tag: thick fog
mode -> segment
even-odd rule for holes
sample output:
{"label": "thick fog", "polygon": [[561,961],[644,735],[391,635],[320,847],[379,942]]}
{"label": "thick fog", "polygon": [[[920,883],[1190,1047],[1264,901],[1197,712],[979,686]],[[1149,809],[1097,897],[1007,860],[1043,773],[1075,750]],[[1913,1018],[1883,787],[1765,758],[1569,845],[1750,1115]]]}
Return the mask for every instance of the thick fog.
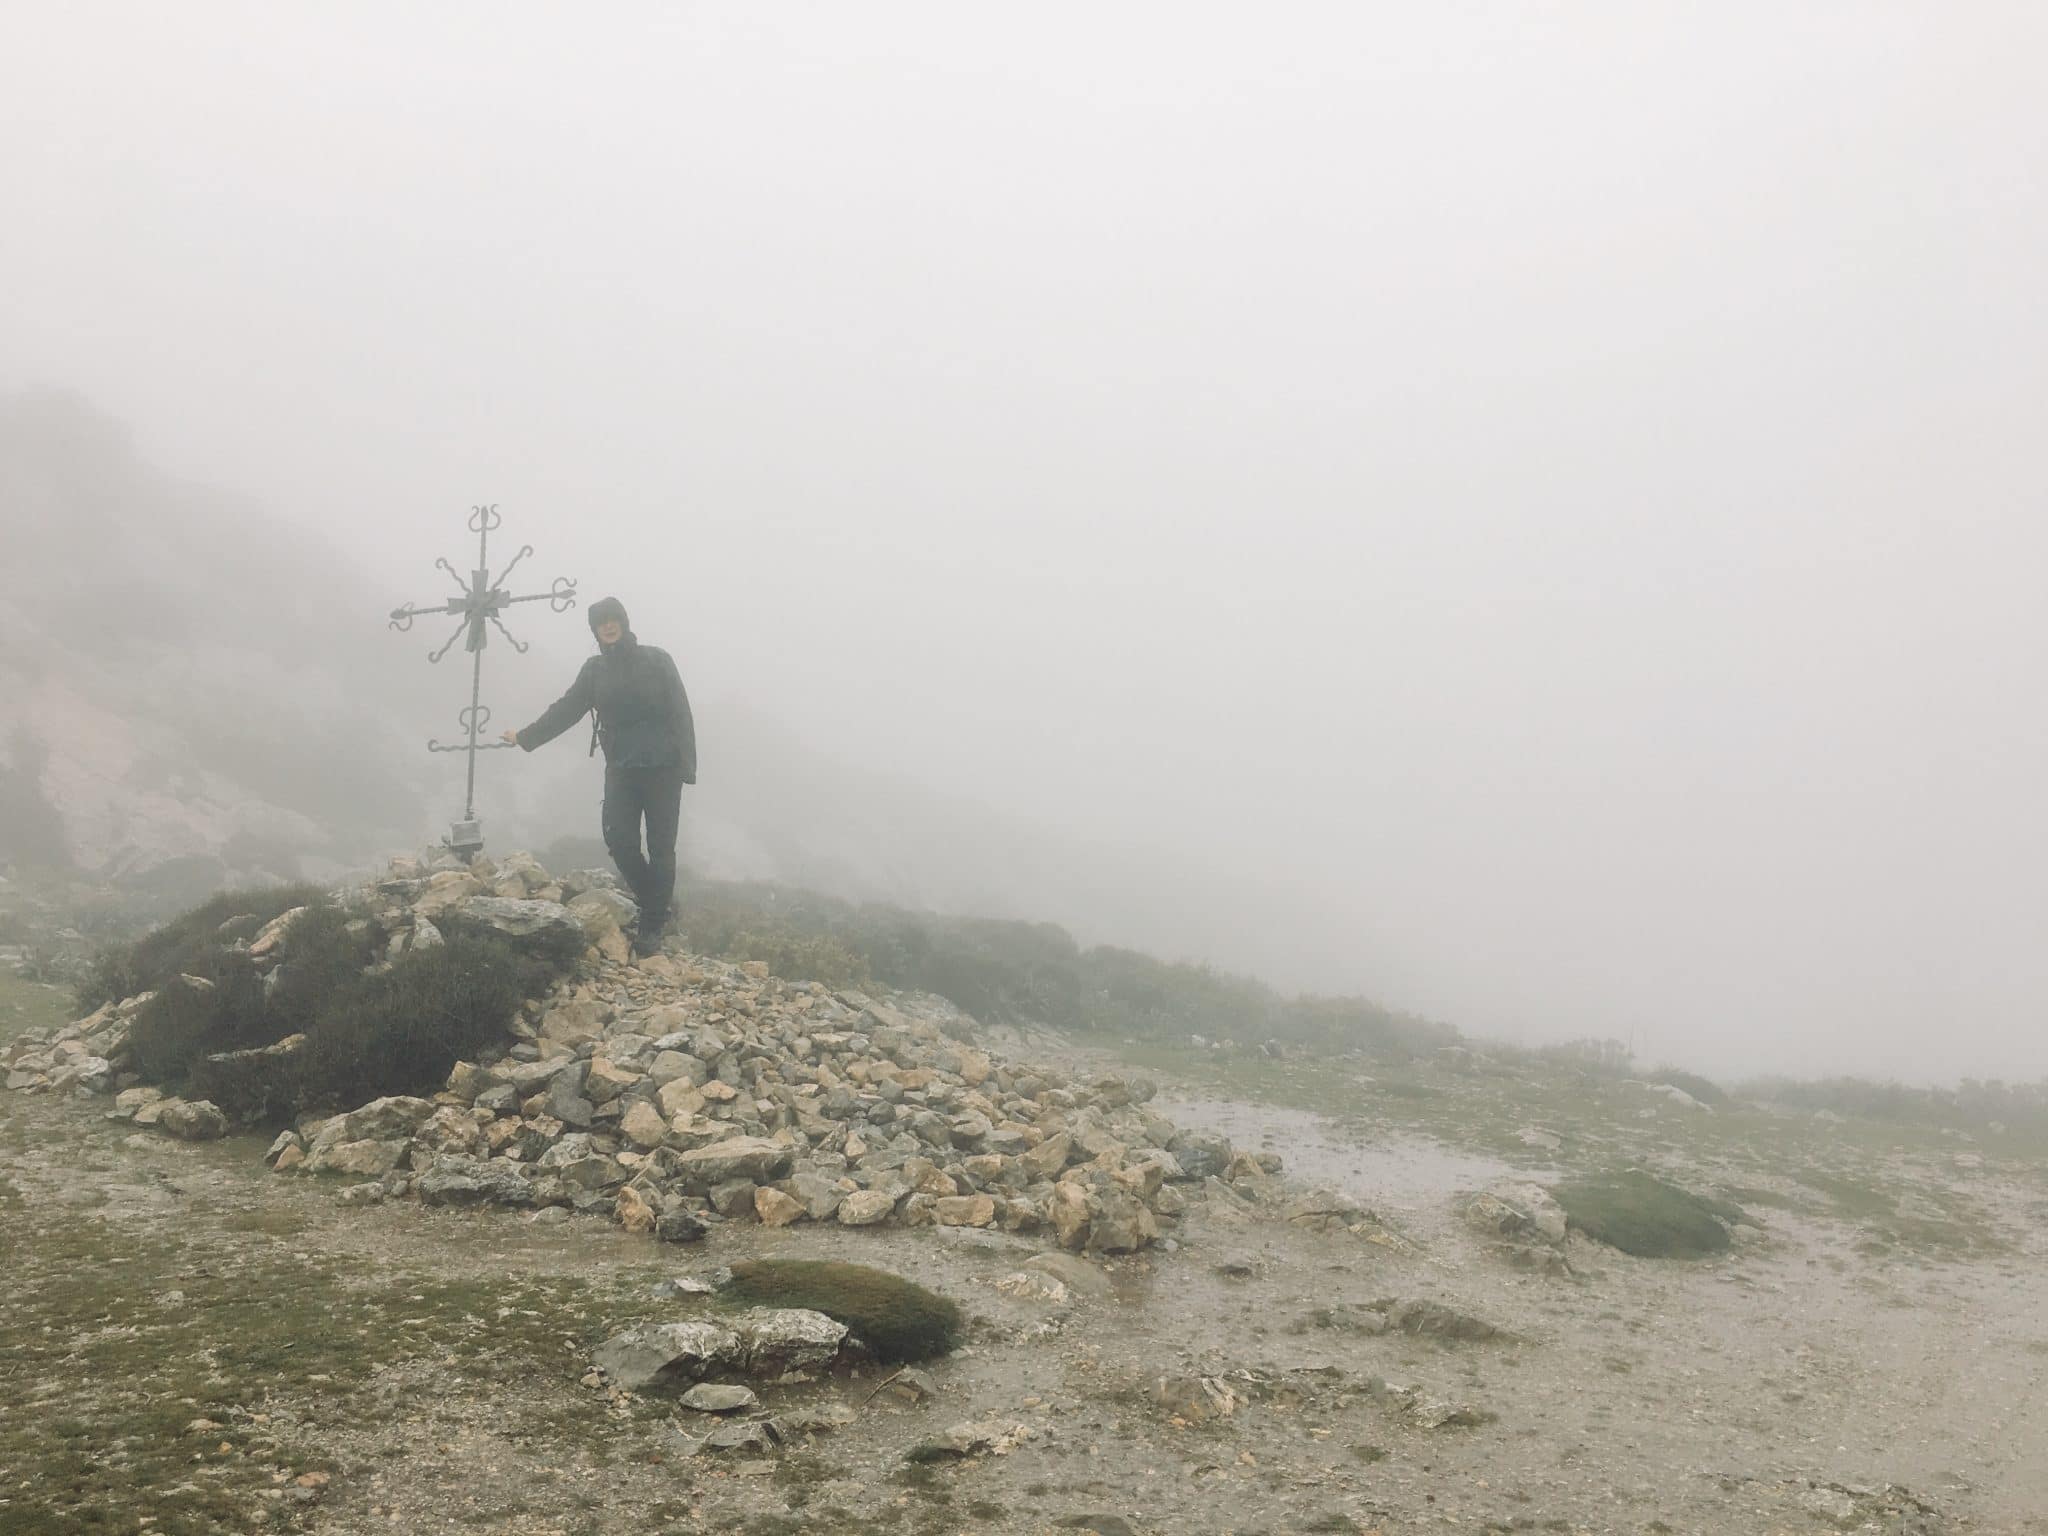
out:
{"label": "thick fog", "polygon": [[[437,596],[436,555],[464,561],[467,504],[496,501],[532,575],[623,597],[642,636],[675,652],[700,708],[704,787],[776,771],[723,750],[717,721],[748,710],[861,775],[913,783],[1081,850],[1033,879],[1035,915],[1302,987],[1359,992],[1509,1040],[1614,1035],[1648,1058],[1708,1069],[2030,1077],[2048,1072],[2048,436],[2048,115],[2039,86],[2048,10],[1923,5],[868,6],[14,6],[0,33],[0,385],[71,390],[124,422],[153,460],[332,534],[395,602]],[[588,633],[539,605],[518,623],[532,656],[493,655],[499,725],[529,719],[566,683]]]}

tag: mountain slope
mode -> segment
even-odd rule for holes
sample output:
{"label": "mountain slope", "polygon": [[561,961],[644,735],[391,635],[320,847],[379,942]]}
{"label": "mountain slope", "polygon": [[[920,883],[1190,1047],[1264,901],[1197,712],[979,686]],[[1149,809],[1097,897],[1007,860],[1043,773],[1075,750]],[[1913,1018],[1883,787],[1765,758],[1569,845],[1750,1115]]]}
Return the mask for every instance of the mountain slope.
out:
{"label": "mountain slope", "polygon": [[234,499],[177,483],[143,462],[119,427],[75,401],[45,395],[0,400],[0,533],[12,555],[0,594],[0,794],[15,813],[0,822],[0,860],[63,862],[89,872],[119,875],[185,856],[219,860],[231,868],[284,869],[297,859],[343,862],[416,833],[423,796],[418,765],[406,762],[376,700],[409,685],[376,650],[378,602],[339,556]]}

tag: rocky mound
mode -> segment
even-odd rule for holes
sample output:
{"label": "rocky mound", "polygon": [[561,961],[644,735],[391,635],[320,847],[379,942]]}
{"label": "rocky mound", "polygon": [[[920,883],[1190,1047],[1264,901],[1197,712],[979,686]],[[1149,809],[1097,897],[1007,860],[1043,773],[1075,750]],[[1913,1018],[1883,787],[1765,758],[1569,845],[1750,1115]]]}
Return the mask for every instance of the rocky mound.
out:
{"label": "rocky mound", "polygon": [[[346,895],[353,911],[383,932],[386,961],[441,941],[437,924],[452,915],[523,943],[584,948],[575,970],[509,1020],[502,1050],[457,1063],[439,1092],[381,1098],[345,1113],[304,1121],[276,1138],[267,1156],[278,1170],[355,1175],[363,1198],[414,1197],[428,1203],[606,1214],[631,1230],[687,1241],[718,1220],[957,1226],[1044,1233],[1066,1249],[1129,1253],[1156,1241],[1186,1206],[1180,1185],[1261,1169],[1221,1138],[1186,1133],[1146,1107],[1152,1084],[1132,1075],[1077,1082],[1056,1071],[1009,1063],[973,1045],[974,1023],[945,1000],[925,995],[873,996],[771,977],[765,967],[672,952],[633,961],[621,929],[638,914],[606,873],[554,877],[527,854],[463,864],[444,853],[394,862],[384,879]],[[9,1053],[9,1087],[117,1096],[114,1114],[191,1137],[224,1133],[227,1120],[210,1104],[171,1100],[133,1077],[125,1033],[142,1000],[132,997]],[[259,964],[294,919],[290,912],[245,941]]]}

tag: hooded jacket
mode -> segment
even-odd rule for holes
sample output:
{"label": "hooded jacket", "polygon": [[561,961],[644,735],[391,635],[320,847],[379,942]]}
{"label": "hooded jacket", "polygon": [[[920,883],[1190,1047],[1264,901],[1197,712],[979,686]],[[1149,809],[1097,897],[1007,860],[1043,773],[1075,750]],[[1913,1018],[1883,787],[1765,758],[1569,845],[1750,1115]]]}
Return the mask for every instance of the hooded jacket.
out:
{"label": "hooded jacket", "polygon": [[621,639],[587,660],[569,689],[529,726],[518,731],[518,745],[528,752],[546,744],[593,710],[608,767],[625,768],[681,767],[683,783],[696,783],[696,748],[691,707],[674,661],[665,650],[640,643],[627,624],[626,611],[616,598],[594,603],[588,614],[593,632],[607,619],[616,619],[622,627]]}

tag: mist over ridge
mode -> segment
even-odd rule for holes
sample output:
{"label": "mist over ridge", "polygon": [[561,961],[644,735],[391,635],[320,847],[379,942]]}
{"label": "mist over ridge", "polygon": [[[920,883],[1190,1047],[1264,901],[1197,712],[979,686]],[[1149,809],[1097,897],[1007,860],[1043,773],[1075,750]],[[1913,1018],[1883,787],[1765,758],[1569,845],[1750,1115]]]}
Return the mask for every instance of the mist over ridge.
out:
{"label": "mist over ridge", "polygon": [[[1995,5],[1934,27],[1912,6],[1785,27],[1767,10],[1730,9],[1712,29],[1648,15],[1562,31],[1452,13],[1368,18],[1313,6],[1252,31],[1203,8],[1110,18],[1051,8],[1027,32],[932,7],[771,19],[626,10],[593,25],[522,7],[417,20],[218,8],[219,24],[39,14],[0,68],[1,190],[35,236],[0,248],[0,386],[74,391],[132,431],[144,463],[240,497],[241,513],[157,548],[119,486],[103,528],[26,489],[18,467],[62,445],[48,418],[13,416],[0,528],[14,557],[1,668],[12,716],[37,667],[100,664],[126,689],[189,657],[252,657],[221,720],[246,736],[287,697],[320,714],[323,765],[358,750],[380,763],[365,820],[399,834],[454,809],[422,741],[448,729],[462,689],[380,619],[464,559],[463,509],[495,499],[538,570],[625,598],[643,635],[675,653],[699,705],[705,776],[686,812],[687,857],[886,897],[1030,917],[1307,989],[1363,993],[1488,1036],[1632,1038],[1640,1055],[1704,1069],[2032,1078],[2048,1072],[2048,856],[2043,408],[2048,405],[2048,214],[2035,179],[2048,136],[2023,65],[2047,40],[2038,11]],[[569,740],[539,760],[486,764],[486,810],[532,838],[594,830],[595,775]],[[580,615],[525,623],[531,656],[494,652],[486,691],[498,724],[532,718],[589,647]],[[354,568],[349,585],[272,572],[313,530]]]}

